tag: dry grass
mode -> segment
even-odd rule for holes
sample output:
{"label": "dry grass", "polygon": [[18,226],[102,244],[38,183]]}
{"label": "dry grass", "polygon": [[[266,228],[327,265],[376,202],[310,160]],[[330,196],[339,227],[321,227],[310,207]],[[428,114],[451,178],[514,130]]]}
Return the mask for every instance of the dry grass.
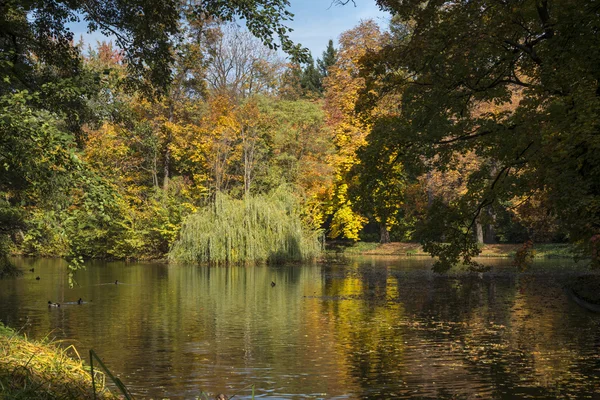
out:
{"label": "dry grass", "polygon": [[[91,378],[89,368],[84,365],[76,350],[73,346],[62,349],[54,343],[49,343],[29,340],[0,324],[0,399],[89,399],[93,398]],[[109,392],[104,386],[104,374],[96,373],[96,391],[98,399],[117,399],[118,397]],[[69,353],[75,354],[75,358],[70,357]]]}

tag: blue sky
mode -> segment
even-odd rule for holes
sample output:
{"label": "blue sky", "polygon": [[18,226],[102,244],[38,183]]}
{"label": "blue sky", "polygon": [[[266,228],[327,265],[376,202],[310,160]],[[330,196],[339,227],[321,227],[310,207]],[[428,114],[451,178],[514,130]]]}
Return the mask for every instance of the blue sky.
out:
{"label": "blue sky", "polygon": [[290,37],[296,42],[310,49],[314,58],[320,58],[327,45],[328,39],[333,39],[335,44],[341,33],[354,27],[362,20],[373,19],[383,28],[387,27],[390,15],[379,10],[374,0],[355,0],[356,7],[350,2],[345,6],[331,5],[331,0],[290,0],[291,6],[290,11],[295,14],[294,20],[289,26],[294,29]]}
{"label": "blue sky", "polygon": [[[315,60],[321,56],[327,45],[329,39],[333,39],[335,44],[341,33],[356,26],[361,20],[374,19],[382,28],[386,28],[389,20],[389,15],[379,10],[374,0],[355,0],[356,6],[350,2],[344,6],[332,5],[332,0],[290,0],[291,6],[290,11],[295,14],[294,21],[288,25],[295,30],[290,35],[293,41],[310,49]],[[95,45],[97,41],[108,40],[99,31],[88,35],[85,23],[81,22],[71,26],[76,42],[82,36],[86,44]]]}

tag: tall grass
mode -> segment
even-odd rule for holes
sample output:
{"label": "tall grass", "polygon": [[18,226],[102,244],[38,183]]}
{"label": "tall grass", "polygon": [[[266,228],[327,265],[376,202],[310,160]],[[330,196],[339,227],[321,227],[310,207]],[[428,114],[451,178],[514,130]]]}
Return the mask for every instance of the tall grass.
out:
{"label": "tall grass", "polygon": [[[80,359],[74,347],[63,349],[54,344],[43,341],[32,341],[5,327],[0,322],[0,399],[51,399],[70,400],[89,399],[93,398],[93,392],[90,372]],[[97,372],[96,383],[97,399],[119,399],[104,387],[104,376]],[[69,352],[73,353],[77,358],[70,357]]]}
{"label": "tall grass", "polygon": [[213,203],[187,218],[182,228],[179,240],[175,242],[169,254],[169,260],[181,262],[195,262],[217,264],[230,264],[241,263],[299,261],[313,258],[319,254],[321,250],[319,239],[320,232],[307,229],[302,222],[299,203],[293,194],[283,189],[279,189],[270,194],[249,196],[241,200],[234,199],[224,194],[217,194]]}

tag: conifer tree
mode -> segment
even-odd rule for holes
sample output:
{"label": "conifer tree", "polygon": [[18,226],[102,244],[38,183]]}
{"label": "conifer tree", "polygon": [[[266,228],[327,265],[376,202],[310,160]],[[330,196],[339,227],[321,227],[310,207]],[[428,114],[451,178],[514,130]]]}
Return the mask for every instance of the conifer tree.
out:
{"label": "conifer tree", "polygon": [[315,66],[314,59],[310,57],[302,73],[301,82],[301,86],[305,97],[320,96],[323,90],[322,83],[322,78],[319,72]]}
{"label": "conifer tree", "polygon": [[333,42],[330,38],[328,45],[326,49],[322,55],[322,59],[317,59],[318,70],[322,78],[328,77],[328,71],[330,67],[334,65],[337,59],[337,49],[334,49]]}

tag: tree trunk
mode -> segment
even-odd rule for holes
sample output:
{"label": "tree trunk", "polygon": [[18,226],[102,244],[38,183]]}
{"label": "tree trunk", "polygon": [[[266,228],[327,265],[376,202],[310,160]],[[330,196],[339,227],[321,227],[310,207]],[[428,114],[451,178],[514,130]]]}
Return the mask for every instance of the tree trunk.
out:
{"label": "tree trunk", "polygon": [[163,190],[166,192],[168,190],[169,182],[169,176],[170,160],[170,156],[171,156],[169,148],[167,147],[165,154],[164,165],[163,171],[164,175],[163,186]]}
{"label": "tree trunk", "polygon": [[390,237],[389,230],[388,232],[387,225],[384,223],[380,223],[380,243],[385,244],[385,243],[389,243],[391,242]]}
{"label": "tree trunk", "polygon": [[488,213],[490,223],[486,225],[485,235],[484,239],[485,243],[494,244],[496,243],[495,224],[496,220],[496,216],[492,208],[493,207],[487,207],[486,209],[487,215]]}
{"label": "tree trunk", "polygon": [[476,223],[476,235],[477,243],[482,244],[484,243],[483,227],[479,220],[477,220]]}
{"label": "tree trunk", "polygon": [[431,186],[432,174],[431,172],[428,172],[426,176],[427,183],[426,183],[427,203],[427,208],[430,209],[433,203],[434,197],[434,195],[433,190]]}
{"label": "tree trunk", "polygon": [[[171,157],[171,152],[169,147],[172,137],[170,129],[167,130],[165,149],[165,155],[163,173],[164,173],[163,188],[165,192],[168,190],[169,182],[170,167]],[[171,123],[173,121],[174,113],[174,106],[172,100],[169,105],[168,121]]]}

